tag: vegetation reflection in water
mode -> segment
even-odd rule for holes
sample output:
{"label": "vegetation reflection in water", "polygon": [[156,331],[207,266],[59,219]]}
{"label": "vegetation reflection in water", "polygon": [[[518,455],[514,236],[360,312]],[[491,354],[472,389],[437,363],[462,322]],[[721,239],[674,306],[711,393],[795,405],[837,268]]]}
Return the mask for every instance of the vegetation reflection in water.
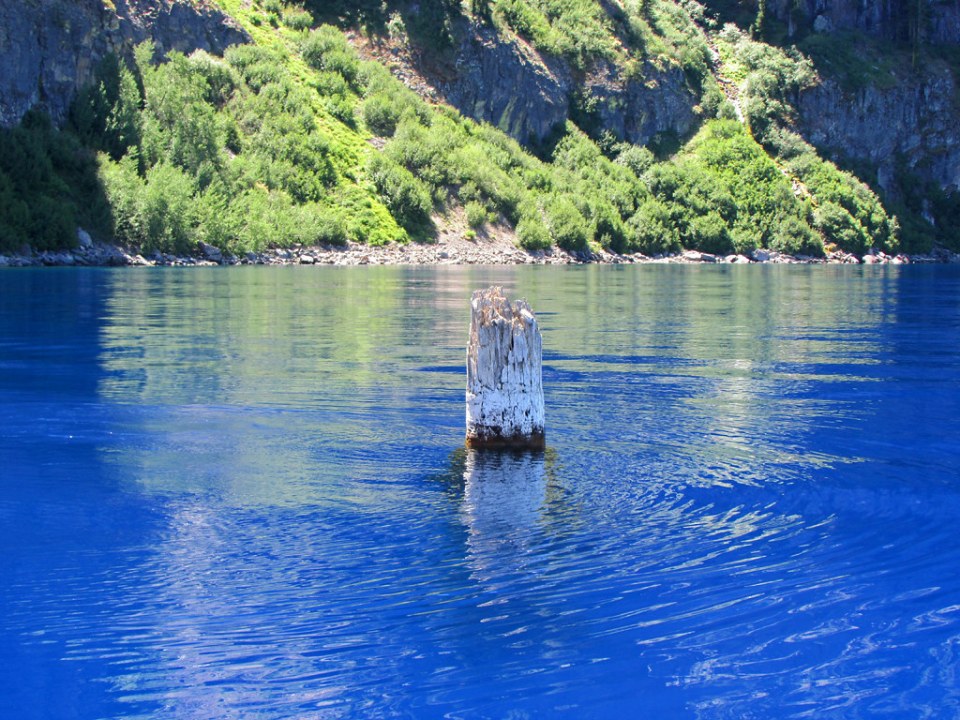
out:
{"label": "vegetation reflection in water", "polygon": [[[932,302],[920,268],[405,268],[67,273],[58,282],[95,278],[97,387],[44,404],[32,396],[0,411],[3,427],[44,438],[50,460],[43,475],[14,464],[44,504],[3,485],[6,510],[64,507],[59,523],[71,529],[88,516],[113,529],[74,534],[60,560],[46,560],[40,544],[17,543],[0,603],[17,643],[42,660],[41,673],[73,662],[67,690],[95,680],[87,701],[93,716],[261,717],[379,715],[632,714],[679,717],[777,716],[948,708],[957,698],[953,653],[959,585],[952,529],[957,519],[957,360],[941,346],[955,347],[960,323],[955,301]],[[530,300],[544,332],[548,451],[540,455],[469,454],[462,449],[464,361],[470,290],[495,282]],[[60,427],[83,431],[96,450],[80,459]],[[948,298],[959,278],[933,269]],[[21,529],[21,533],[56,538],[52,524]],[[44,282],[24,273],[15,282]]]}

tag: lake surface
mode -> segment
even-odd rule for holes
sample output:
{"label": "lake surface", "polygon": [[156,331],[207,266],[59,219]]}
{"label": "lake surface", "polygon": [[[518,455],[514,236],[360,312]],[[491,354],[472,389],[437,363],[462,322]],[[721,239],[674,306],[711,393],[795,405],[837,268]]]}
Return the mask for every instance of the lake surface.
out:
{"label": "lake surface", "polygon": [[[8,270],[0,282],[0,718],[256,718],[425,717],[484,718],[956,718],[960,710],[960,273],[955,267],[640,267],[120,269]],[[544,335],[548,452],[537,457],[464,452],[464,352],[471,290],[493,283],[530,300]]]}

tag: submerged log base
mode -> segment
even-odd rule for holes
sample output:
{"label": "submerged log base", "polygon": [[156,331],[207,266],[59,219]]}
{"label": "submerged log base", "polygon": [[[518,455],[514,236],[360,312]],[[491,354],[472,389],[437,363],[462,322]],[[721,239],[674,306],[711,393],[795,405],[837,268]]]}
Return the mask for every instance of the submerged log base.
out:
{"label": "submerged log base", "polygon": [[472,449],[520,450],[543,451],[546,447],[545,434],[542,430],[528,435],[519,435],[505,436],[496,433],[478,434],[471,435],[469,430],[466,439],[466,447]]}
{"label": "submerged log base", "polygon": [[541,367],[542,363],[542,340],[533,311],[523,299],[511,304],[498,286],[474,292],[471,301],[470,337],[467,350],[466,443],[469,448],[517,449],[541,450],[545,447],[544,414]]}

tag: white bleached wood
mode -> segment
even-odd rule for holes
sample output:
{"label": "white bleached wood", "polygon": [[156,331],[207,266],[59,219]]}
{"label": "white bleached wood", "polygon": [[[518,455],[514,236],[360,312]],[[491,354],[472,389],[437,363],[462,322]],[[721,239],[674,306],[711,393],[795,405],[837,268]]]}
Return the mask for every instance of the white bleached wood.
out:
{"label": "white bleached wood", "polygon": [[467,359],[466,420],[468,447],[503,447],[525,449],[543,449],[545,441],[542,378],[542,340],[535,316],[524,299],[511,304],[499,286],[474,292],[471,301],[471,320]]}

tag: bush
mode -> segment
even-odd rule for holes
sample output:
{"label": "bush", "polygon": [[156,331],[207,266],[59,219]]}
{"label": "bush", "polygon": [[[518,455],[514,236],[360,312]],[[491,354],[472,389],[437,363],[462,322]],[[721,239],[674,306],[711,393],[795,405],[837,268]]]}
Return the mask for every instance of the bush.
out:
{"label": "bush", "polygon": [[544,250],[550,248],[552,244],[550,232],[538,213],[537,215],[523,216],[516,227],[516,233],[518,242],[521,247],[530,251]]}
{"label": "bush", "polygon": [[472,228],[478,229],[484,225],[488,220],[488,211],[484,205],[475,201],[470,201],[465,206],[465,213],[468,225]]}
{"label": "bush", "polygon": [[98,149],[107,151],[116,159],[122,156],[129,147],[140,143],[140,127],[138,111],[141,100],[140,92],[133,74],[112,52],[101,61],[97,69],[95,83],[80,90],[71,105],[69,112],[69,126],[83,142]]}
{"label": "bush", "polygon": [[841,246],[845,251],[860,253],[873,246],[888,252],[896,252],[899,248],[899,225],[895,217],[888,215],[876,194],[867,186],[852,175],[839,169],[835,165],[807,152],[791,160],[789,166],[800,178],[823,205],[829,202],[841,207],[859,224],[863,232],[853,234],[840,232],[840,237],[855,242],[851,247]]}
{"label": "bush", "polygon": [[233,45],[225,51],[224,57],[231,66],[237,69],[248,85],[256,91],[269,84],[279,82],[283,76],[284,56],[278,51],[251,44]]}
{"label": "bush", "polygon": [[411,233],[420,232],[430,223],[430,215],[432,208],[432,200],[429,190],[407,169],[398,165],[380,153],[371,154],[368,169],[372,180],[380,195],[398,223]]}
{"label": "bush", "polygon": [[282,23],[293,30],[301,31],[306,30],[313,24],[313,16],[301,6],[288,6],[282,10]]}
{"label": "bush", "polygon": [[400,109],[392,102],[390,97],[378,94],[367,98],[362,105],[362,115],[365,123],[373,134],[383,137],[392,137],[396,130],[400,117]]}
{"label": "bush", "polygon": [[616,208],[608,202],[594,199],[591,203],[591,224],[590,233],[592,238],[603,247],[608,248],[616,252],[624,252],[628,243],[628,239],[624,222]]}
{"label": "bush", "polygon": [[590,235],[588,223],[571,199],[567,197],[554,195],[547,200],[544,209],[545,221],[553,240],[559,247],[571,251],[587,250]]}
{"label": "bush", "polygon": [[314,223],[313,228],[316,242],[321,244],[336,245],[345,245],[348,240],[347,225],[341,212],[331,208],[323,209],[318,208],[315,212],[313,219]]}
{"label": "bush", "polygon": [[731,235],[734,253],[749,255],[755,250],[762,246],[762,234],[758,228],[743,225],[732,228]]}
{"label": "bush", "polygon": [[585,68],[592,60],[603,57],[613,59],[616,55],[617,43],[610,19],[600,4],[587,0],[542,0],[534,4],[526,0],[499,0],[496,5],[498,15],[518,34],[528,39],[542,51],[565,57],[576,67]]}
{"label": "bush", "polygon": [[238,87],[240,80],[235,70],[226,62],[202,50],[197,50],[188,57],[188,67],[192,73],[203,79],[206,85],[203,100],[221,109],[231,98]]}
{"label": "bush", "polygon": [[766,44],[753,42],[743,36],[736,46],[737,59],[747,71],[744,98],[742,104],[744,114],[754,136],[765,142],[767,132],[775,127],[790,124],[795,112],[787,99],[814,82],[816,75],[812,62],[794,48],[785,50]]}
{"label": "bush", "polygon": [[837,204],[826,200],[814,210],[814,225],[823,235],[827,241],[835,244],[840,248],[848,252],[861,254],[869,247],[869,238],[861,225],[843,208]]}
{"label": "bush", "polygon": [[196,240],[212,245],[225,251],[241,252],[247,250],[238,246],[238,241],[241,217],[231,209],[231,200],[229,190],[222,186],[209,186],[203,193],[194,197],[193,210],[196,226],[193,236]]}
{"label": "bush", "polygon": [[635,145],[625,144],[621,148],[616,158],[616,162],[626,167],[639,178],[643,176],[646,172],[655,162],[655,158],[652,152],[645,147]]}
{"label": "bush", "polygon": [[160,164],[147,171],[143,194],[138,204],[143,232],[143,248],[149,250],[158,250],[179,253],[189,253],[196,247],[195,216],[193,209],[194,180],[179,169],[165,164]]}
{"label": "bush", "polygon": [[771,249],[793,255],[822,256],[824,251],[822,241],[818,235],[804,222],[796,216],[787,216],[779,224],[769,245]]}
{"label": "bush", "polygon": [[727,224],[717,212],[710,212],[694,217],[690,222],[688,226],[685,245],[692,248],[705,252],[724,255],[729,254],[733,249],[733,242]]}
{"label": "bush", "polygon": [[461,178],[473,182],[493,210],[502,214],[514,221],[518,220],[517,209],[526,190],[511,169],[510,163],[506,163],[502,166],[498,165],[495,158],[483,144],[474,142],[458,150],[453,156],[454,166],[460,169]]}
{"label": "bush", "polygon": [[300,49],[301,55],[308,65],[316,70],[339,73],[352,87],[357,87],[360,70],[360,60],[353,48],[348,43],[341,31],[329,25],[323,25],[309,33],[307,37],[301,44]]}
{"label": "bush", "polygon": [[145,232],[139,204],[144,188],[143,180],[138,173],[138,163],[136,157],[128,155],[116,163],[107,156],[102,154],[99,159],[99,176],[104,188],[111,210],[112,233],[118,240],[136,245],[143,243],[145,239]]}
{"label": "bush", "polygon": [[77,224],[75,207],[72,202],[66,201],[45,195],[40,195],[30,201],[31,211],[26,236],[34,248],[40,250],[49,250],[72,245],[76,235]]}
{"label": "bush", "polygon": [[629,241],[628,250],[632,252],[639,252],[649,255],[663,254],[680,251],[681,247],[679,232],[674,222],[668,205],[659,200],[651,198],[643,202],[637,211],[628,221],[627,228]]}
{"label": "bush", "polygon": [[18,128],[0,129],[0,249],[17,251],[25,242],[38,250],[49,250],[73,246],[76,242],[76,227],[81,224],[92,230],[102,229],[108,219],[101,214],[104,208],[101,188],[96,176],[96,167],[93,154],[82,147],[73,134],[55,130],[46,116],[35,110],[26,114]]}

